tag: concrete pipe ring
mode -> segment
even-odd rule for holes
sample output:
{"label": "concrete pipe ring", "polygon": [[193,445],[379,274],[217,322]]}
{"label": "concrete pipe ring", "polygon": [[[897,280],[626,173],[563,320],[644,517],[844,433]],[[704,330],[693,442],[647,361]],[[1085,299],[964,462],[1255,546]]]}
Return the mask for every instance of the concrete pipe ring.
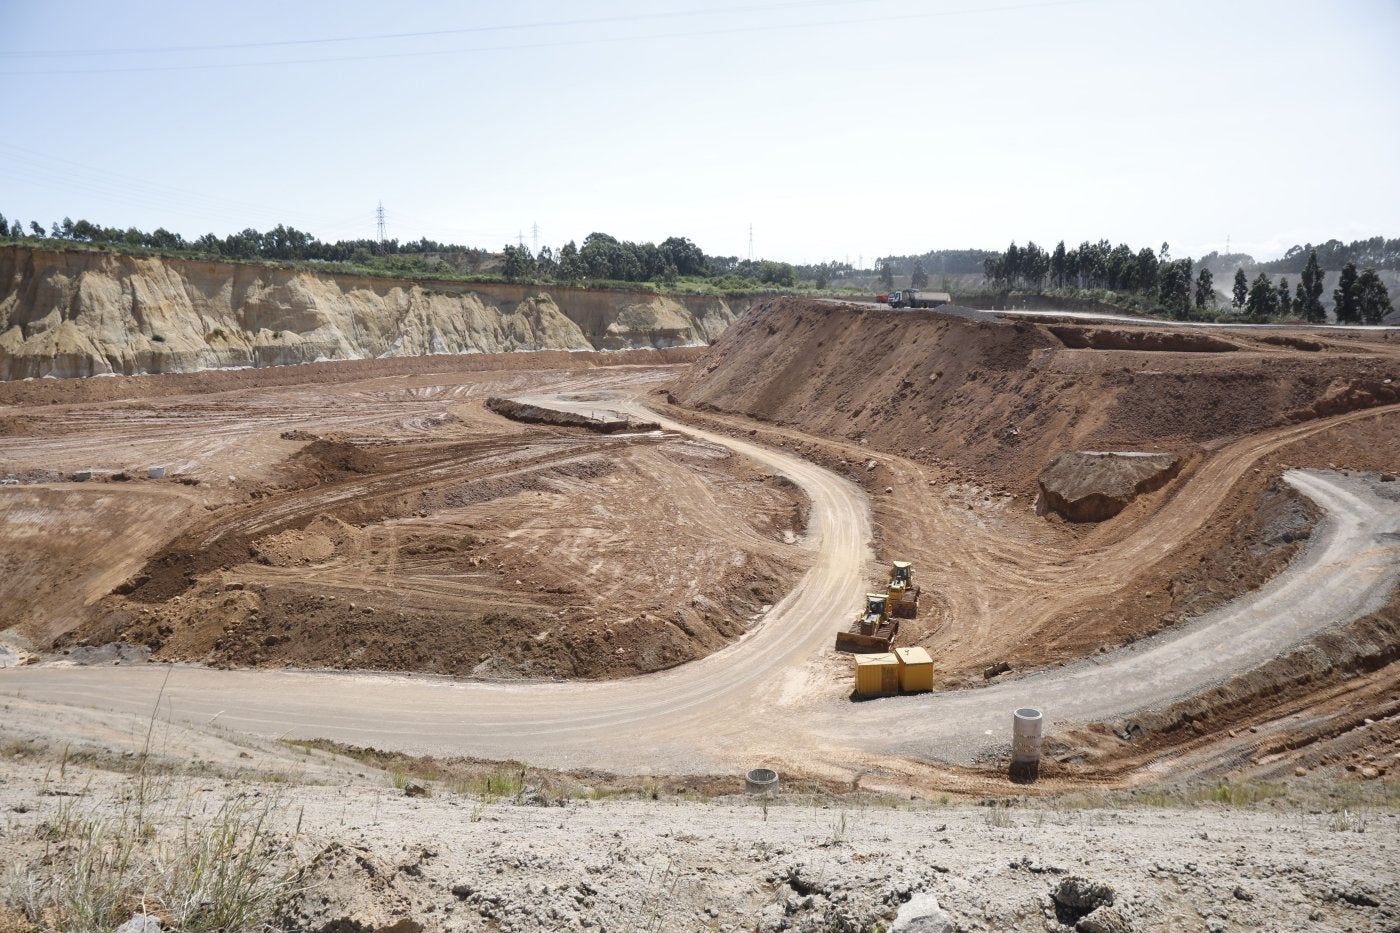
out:
{"label": "concrete pipe ring", "polygon": [[756,795],[776,796],[779,788],[779,778],[776,771],[766,768],[756,768],[747,772],[745,776],[745,785],[746,793]]}

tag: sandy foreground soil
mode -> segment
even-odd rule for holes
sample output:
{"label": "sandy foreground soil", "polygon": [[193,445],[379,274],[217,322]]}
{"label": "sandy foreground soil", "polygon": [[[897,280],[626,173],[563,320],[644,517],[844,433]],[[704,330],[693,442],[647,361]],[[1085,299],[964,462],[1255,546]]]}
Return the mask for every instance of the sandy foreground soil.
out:
{"label": "sandy foreground soil", "polygon": [[744,795],[737,774],[689,784],[658,780],[620,784],[602,774],[563,774],[512,764],[398,761],[385,771],[362,759],[249,738],[212,726],[193,728],[12,700],[3,704],[10,739],[0,760],[0,851],[11,910],[0,907],[0,930],[29,930],[22,910],[55,922],[68,901],[53,880],[79,868],[111,881],[91,864],[94,848],[111,847],[126,823],[138,819],[144,834],[127,856],[125,885],[111,907],[123,920],[140,913],[176,926],[198,912],[187,905],[190,882],[175,866],[195,860],[210,836],[232,831],[258,850],[260,888],[239,889],[248,900],[267,895],[261,915],[278,928],[325,931],[506,930],[1393,930],[1400,921],[1399,815],[1366,785],[1338,798],[1328,785],[1205,784],[1130,796],[1092,795],[965,801],[850,792],[797,782],[772,801]]}

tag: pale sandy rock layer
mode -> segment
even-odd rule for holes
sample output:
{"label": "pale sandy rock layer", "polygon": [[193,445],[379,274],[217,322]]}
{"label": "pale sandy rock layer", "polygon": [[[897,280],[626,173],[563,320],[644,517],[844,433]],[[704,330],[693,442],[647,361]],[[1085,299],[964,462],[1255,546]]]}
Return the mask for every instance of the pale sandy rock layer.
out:
{"label": "pale sandy rock layer", "polygon": [[414,282],[240,264],[12,247],[0,248],[0,380],[192,371],[215,368],[276,365],[327,360],[554,349],[602,350],[705,345],[748,308],[749,300],[503,284]]}

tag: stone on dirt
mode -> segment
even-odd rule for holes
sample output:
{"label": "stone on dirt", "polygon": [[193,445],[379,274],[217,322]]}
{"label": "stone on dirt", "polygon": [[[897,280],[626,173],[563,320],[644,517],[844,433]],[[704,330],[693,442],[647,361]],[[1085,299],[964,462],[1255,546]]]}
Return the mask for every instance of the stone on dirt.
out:
{"label": "stone on dirt", "polygon": [[910,900],[901,906],[890,929],[892,933],[952,933],[956,928],[951,916],[941,908],[935,896],[931,893],[923,892],[912,896]]}

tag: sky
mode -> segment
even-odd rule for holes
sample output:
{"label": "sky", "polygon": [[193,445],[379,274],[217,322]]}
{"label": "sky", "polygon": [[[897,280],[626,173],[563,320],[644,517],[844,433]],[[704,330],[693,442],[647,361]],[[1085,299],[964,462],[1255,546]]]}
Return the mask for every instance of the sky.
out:
{"label": "sky", "polygon": [[1400,233],[1400,0],[653,0],[470,2],[251,0],[227,3],[0,0],[0,75],[6,131],[0,138],[0,214],[46,226],[66,216],[108,226],[165,227],[188,237],[289,224],[324,239],[375,238],[381,201],[390,238],[429,238],[495,250],[508,242],[558,246],[597,230],[637,242],[686,235],[709,254],[749,256],[783,261],[873,261],[880,255],[1104,238],[1138,247],[1168,242],[1177,258],[1227,248],[1271,259],[1292,244]]}

